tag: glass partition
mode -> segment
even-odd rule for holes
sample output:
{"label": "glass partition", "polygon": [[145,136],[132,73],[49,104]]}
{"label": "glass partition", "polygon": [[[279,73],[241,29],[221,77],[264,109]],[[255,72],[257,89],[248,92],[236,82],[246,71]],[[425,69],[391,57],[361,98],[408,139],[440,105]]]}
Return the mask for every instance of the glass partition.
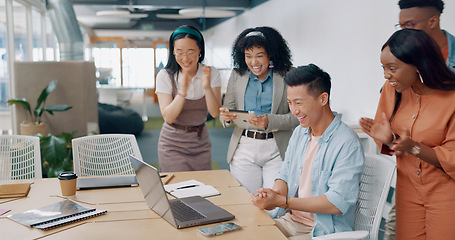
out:
{"label": "glass partition", "polygon": [[28,59],[29,49],[27,49],[27,35],[26,14],[26,10],[25,6],[19,3],[14,1],[13,4],[13,12],[14,34],[14,41],[15,55],[14,57],[15,61],[25,61]]}
{"label": "glass partition", "polygon": [[9,83],[8,62],[8,53],[7,48],[8,50],[7,35],[6,15],[5,2],[0,0],[0,111],[9,111],[9,107],[5,102],[9,97]]}
{"label": "glass partition", "polygon": [[42,61],[43,59],[43,50],[42,29],[42,14],[37,11],[33,9],[32,10],[32,27],[33,31],[32,35],[33,39],[33,61]]}

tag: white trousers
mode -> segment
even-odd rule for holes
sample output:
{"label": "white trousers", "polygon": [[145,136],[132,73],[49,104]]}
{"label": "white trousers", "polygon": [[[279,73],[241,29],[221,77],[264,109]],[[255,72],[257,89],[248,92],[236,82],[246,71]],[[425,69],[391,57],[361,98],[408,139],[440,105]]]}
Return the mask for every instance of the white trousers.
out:
{"label": "white trousers", "polygon": [[259,188],[272,188],[277,174],[281,167],[282,161],[275,139],[273,138],[265,140],[260,140],[242,136],[236,150],[230,163],[230,170],[232,175],[250,192],[256,194],[256,190]]}

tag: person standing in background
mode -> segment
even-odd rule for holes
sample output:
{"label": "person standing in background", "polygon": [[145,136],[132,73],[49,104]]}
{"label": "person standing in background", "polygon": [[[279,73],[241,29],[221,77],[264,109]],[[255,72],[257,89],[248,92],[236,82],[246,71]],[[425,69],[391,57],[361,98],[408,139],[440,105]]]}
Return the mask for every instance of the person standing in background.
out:
{"label": "person standing in background", "polygon": [[455,199],[455,165],[453,161],[455,157],[455,93],[455,74],[446,65],[437,43],[427,34],[420,30],[404,29],[394,33],[382,47],[381,60],[386,81],[381,95],[376,114],[375,119],[363,118],[359,121],[362,130],[375,140],[383,154],[397,155],[396,212],[396,237],[401,240],[412,239],[453,239],[455,232],[453,225],[455,221],[455,210],[453,206]]}
{"label": "person standing in background", "polygon": [[441,0],[400,0],[398,4],[400,8],[399,18],[399,22],[396,26],[401,29],[413,29],[422,30],[433,38],[438,45],[440,50],[442,53],[447,65],[451,70],[455,72],[455,37],[446,31],[440,28],[440,18],[444,8],[444,2]]}
{"label": "person standing in background", "polygon": [[287,43],[278,31],[270,27],[247,28],[238,36],[233,45],[232,54],[234,67],[229,80],[223,106],[220,110],[221,120],[226,127],[237,117],[234,113],[230,113],[228,109],[254,111],[258,117],[249,118],[248,122],[263,130],[246,129],[236,126],[232,135],[228,149],[227,160],[230,165],[230,170],[234,177],[250,192],[256,192],[256,189],[263,187],[272,187],[277,173],[283,161],[286,148],[293,129],[298,125],[297,119],[290,113],[286,98],[286,89],[283,79],[292,67],[290,50]]}
{"label": "person standing in background", "polygon": [[169,41],[169,56],[167,65],[158,73],[156,81],[156,91],[162,116],[165,121],[161,130],[158,145],[158,154],[160,171],[170,172],[174,171],[207,170],[211,169],[211,144],[206,123],[208,111],[212,117],[218,117],[221,104],[221,78],[217,69],[202,64],[205,52],[204,39],[201,33],[194,27],[183,25],[176,29],[171,35]]}

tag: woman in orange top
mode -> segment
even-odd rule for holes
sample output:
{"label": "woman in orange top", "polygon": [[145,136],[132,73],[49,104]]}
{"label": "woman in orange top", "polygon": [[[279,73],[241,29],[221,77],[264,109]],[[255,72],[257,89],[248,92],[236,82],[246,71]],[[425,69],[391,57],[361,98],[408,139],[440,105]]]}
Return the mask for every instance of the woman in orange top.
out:
{"label": "woman in orange top", "polygon": [[436,43],[424,31],[405,29],[394,33],[384,45],[381,54],[381,61],[386,79],[380,99],[375,119],[362,118],[359,123],[363,131],[376,140],[383,154],[397,155],[396,214],[396,239],[455,239],[455,233],[455,178],[455,113],[455,75],[446,65]]}

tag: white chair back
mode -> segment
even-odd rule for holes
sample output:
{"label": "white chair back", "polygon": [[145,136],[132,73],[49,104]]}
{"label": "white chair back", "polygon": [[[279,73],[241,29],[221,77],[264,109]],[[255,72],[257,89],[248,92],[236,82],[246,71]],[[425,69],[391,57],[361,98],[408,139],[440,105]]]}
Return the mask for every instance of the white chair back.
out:
{"label": "white chair back", "polygon": [[72,139],[73,155],[73,165],[75,173],[80,177],[89,176],[127,175],[131,174],[135,174],[134,170],[130,163],[129,156],[132,155],[142,160],[142,158],[135,136],[130,134],[102,134],[98,135],[94,135]]}
{"label": "white chair back", "polygon": [[41,158],[40,149],[40,142],[38,137],[34,136],[12,135],[0,135],[0,183],[8,183],[14,180],[35,179],[42,178]]}
{"label": "white chair back", "polygon": [[376,154],[366,154],[364,171],[361,179],[359,197],[356,205],[355,222],[355,230],[364,230],[369,232],[369,240],[375,240],[378,238],[378,233],[383,211],[388,195],[391,182],[396,166],[395,162],[385,156]]}

